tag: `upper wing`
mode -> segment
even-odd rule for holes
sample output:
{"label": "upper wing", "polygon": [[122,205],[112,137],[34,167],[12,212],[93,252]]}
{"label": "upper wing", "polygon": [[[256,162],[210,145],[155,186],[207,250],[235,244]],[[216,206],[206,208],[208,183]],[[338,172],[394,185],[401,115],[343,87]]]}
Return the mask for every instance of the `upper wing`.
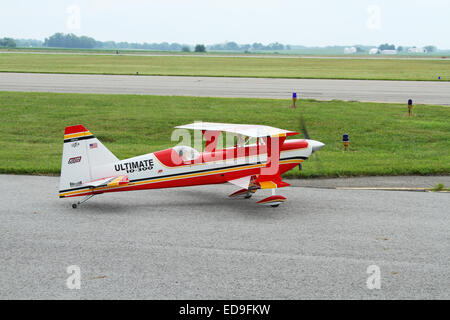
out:
{"label": "upper wing", "polygon": [[300,134],[297,132],[289,131],[269,126],[261,125],[237,124],[216,123],[206,122],[196,122],[186,125],[178,126],[175,128],[189,129],[207,131],[219,131],[228,132],[236,134],[240,134],[246,136],[258,138],[265,137],[283,137]]}

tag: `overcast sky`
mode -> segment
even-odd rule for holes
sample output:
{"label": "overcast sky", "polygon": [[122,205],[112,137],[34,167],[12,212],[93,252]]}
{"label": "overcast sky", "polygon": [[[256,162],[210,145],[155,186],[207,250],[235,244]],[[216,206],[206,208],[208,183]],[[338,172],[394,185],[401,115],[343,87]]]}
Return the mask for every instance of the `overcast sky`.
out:
{"label": "overcast sky", "polygon": [[39,0],[0,0],[0,37],[27,38],[43,39],[57,32],[71,33],[90,36],[102,41],[109,40],[135,42],[176,42],[190,44],[202,43],[209,44],[231,41],[242,43],[261,42],[265,44],[277,41],[286,44],[295,44],[313,46],[362,44],[375,45],[387,42],[399,45],[411,45],[422,46],[431,44],[443,49],[450,49],[450,0],[274,0]]}

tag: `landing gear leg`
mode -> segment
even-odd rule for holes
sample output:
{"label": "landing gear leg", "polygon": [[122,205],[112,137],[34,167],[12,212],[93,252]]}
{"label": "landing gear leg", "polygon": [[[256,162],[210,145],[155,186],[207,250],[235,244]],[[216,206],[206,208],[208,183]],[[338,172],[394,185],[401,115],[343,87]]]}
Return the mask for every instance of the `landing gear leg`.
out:
{"label": "landing gear leg", "polygon": [[93,195],[90,195],[85,198],[81,201],[76,202],[78,203],[73,203],[72,206],[73,209],[76,209],[78,206],[87,201],[95,195],[96,194],[91,194]]}
{"label": "landing gear leg", "polygon": [[255,193],[258,188],[259,187],[254,186],[250,186],[248,189],[248,190],[244,198],[247,199],[251,198],[254,193]]}
{"label": "landing gear leg", "polygon": [[[276,194],[276,188],[273,188],[272,191],[272,196],[275,196]],[[271,205],[271,207],[277,207],[280,205],[278,204],[280,203]]]}

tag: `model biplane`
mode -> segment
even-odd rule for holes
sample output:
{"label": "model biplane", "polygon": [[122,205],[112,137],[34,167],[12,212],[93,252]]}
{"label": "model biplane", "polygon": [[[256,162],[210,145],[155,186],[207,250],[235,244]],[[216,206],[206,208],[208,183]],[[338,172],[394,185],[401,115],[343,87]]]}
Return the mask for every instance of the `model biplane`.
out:
{"label": "model biplane", "polygon": [[[277,189],[290,185],[281,179],[281,175],[300,164],[325,145],[321,142],[308,139],[285,139],[298,133],[268,126],[199,122],[176,127],[182,129],[200,130],[205,140],[205,147],[203,153],[189,146],[180,145],[167,149],[127,159],[120,160],[113,154],[88,130],[82,125],[69,126],[65,128],[59,195],[60,198],[85,196],[85,200],[73,204],[73,209],[93,196],[103,193],[216,184],[229,182],[240,188],[229,196],[250,198],[257,190],[271,189],[272,194],[256,203],[275,207],[284,202],[287,198],[276,194]],[[236,143],[233,147],[218,148],[219,136],[223,133],[236,135]]]}

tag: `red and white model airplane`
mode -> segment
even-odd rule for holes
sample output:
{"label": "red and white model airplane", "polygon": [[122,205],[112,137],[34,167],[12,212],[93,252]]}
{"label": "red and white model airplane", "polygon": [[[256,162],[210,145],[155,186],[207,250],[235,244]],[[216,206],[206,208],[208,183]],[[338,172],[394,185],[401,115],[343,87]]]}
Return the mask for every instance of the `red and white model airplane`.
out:
{"label": "red and white model airplane", "polygon": [[[325,145],[321,142],[307,139],[286,139],[286,137],[299,134],[296,132],[288,131],[268,126],[200,122],[177,127],[181,129],[201,130],[206,141],[205,152],[200,152],[189,146],[179,146],[123,160],[117,158],[88,130],[82,125],[68,126],[65,130],[59,193],[59,198],[86,196],[85,200],[72,204],[73,209],[93,196],[102,193],[213,184],[229,182],[239,187],[230,197],[242,196],[249,199],[258,189],[272,189],[272,195],[256,203],[275,207],[284,202],[287,198],[276,194],[276,190],[290,185],[281,179],[282,174],[300,164]],[[216,149],[221,132],[232,134],[238,137],[235,147]],[[256,140],[252,145],[250,140]]]}

